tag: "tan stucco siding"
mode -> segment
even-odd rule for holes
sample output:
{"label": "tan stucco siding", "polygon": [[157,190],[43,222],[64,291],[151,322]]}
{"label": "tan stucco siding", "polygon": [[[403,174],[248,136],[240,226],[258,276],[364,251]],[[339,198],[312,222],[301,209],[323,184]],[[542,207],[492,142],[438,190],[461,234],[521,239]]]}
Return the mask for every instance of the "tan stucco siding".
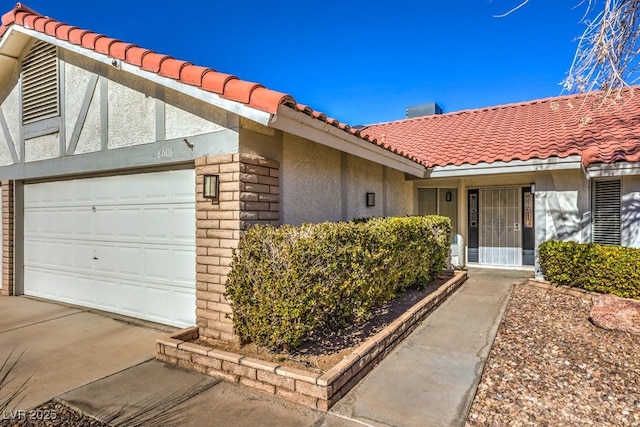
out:
{"label": "tan stucco siding", "polygon": [[411,181],[407,181],[403,172],[388,168],[386,168],[386,175],[384,199],[384,216],[403,216],[413,214],[414,207],[413,184]]}
{"label": "tan stucco siding", "polygon": [[342,214],[341,152],[293,135],[285,133],[283,137],[283,159],[281,169],[281,217],[283,223],[292,224],[300,224],[306,222],[338,221],[343,219]]}
{"label": "tan stucco siding", "polygon": [[[344,219],[349,220],[360,218],[383,216],[384,211],[383,188],[383,166],[364,159],[349,155],[346,159],[347,215]],[[375,206],[366,207],[366,193],[371,192],[375,194]]]}

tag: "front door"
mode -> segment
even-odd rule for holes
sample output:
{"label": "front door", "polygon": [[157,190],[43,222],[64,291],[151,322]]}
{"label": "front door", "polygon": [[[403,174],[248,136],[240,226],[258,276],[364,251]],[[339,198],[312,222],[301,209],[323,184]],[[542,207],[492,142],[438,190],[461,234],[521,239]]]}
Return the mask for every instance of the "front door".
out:
{"label": "front door", "polygon": [[[521,208],[522,200],[522,187],[500,187],[498,188],[487,188],[470,191],[470,216],[469,261],[485,265],[506,266],[522,266],[522,212]],[[478,250],[473,250],[475,245]]]}

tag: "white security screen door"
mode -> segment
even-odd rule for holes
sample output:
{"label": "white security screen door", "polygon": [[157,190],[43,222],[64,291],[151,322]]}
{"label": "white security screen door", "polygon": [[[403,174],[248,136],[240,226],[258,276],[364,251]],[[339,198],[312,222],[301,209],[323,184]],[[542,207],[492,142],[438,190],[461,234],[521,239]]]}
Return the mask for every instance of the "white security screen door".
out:
{"label": "white security screen door", "polygon": [[503,188],[490,188],[480,189],[479,224],[479,264],[505,266],[522,266],[522,256],[521,191],[521,187],[505,187]]}

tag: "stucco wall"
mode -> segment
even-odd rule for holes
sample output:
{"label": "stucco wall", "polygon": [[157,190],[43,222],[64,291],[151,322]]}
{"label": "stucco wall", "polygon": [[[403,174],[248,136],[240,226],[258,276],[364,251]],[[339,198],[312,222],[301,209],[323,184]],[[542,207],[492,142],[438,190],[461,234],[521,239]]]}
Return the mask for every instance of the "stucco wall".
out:
{"label": "stucco wall", "polygon": [[622,184],[621,231],[621,242],[623,246],[627,246],[640,248],[640,176],[627,176],[622,179]]}
{"label": "stucco wall", "polygon": [[384,205],[384,216],[402,216],[412,214],[414,210],[413,182],[405,180],[405,173],[389,168],[385,168],[385,172],[386,178],[385,182]]}
{"label": "stucco wall", "polygon": [[8,165],[13,163],[10,151],[9,144],[13,145],[19,157],[20,152],[19,141],[19,89],[18,82],[19,74],[17,64],[12,67],[11,72],[6,74],[0,83],[0,108],[1,112],[4,117],[9,135],[7,139],[4,131],[0,128],[0,165]]}
{"label": "stucco wall", "polygon": [[65,115],[64,121],[67,150],[70,145],[74,129],[77,124],[80,111],[87,92],[89,89],[91,98],[88,112],[80,133],[75,152],[76,154],[99,151],[101,147],[101,104],[100,81],[92,91],[89,86],[95,65],[94,61],[74,53],[64,52],[61,58],[61,64],[64,68],[65,82],[63,99]]}
{"label": "stucco wall", "polygon": [[218,108],[178,92],[167,90],[164,97],[165,102],[164,106],[165,122],[165,139],[170,139],[186,137],[219,131],[224,129],[227,126],[228,114],[225,110]]}
{"label": "stucco wall", "polygon": [[56,131],[56,133],[41,136],[25,140],[25,161],[28,162],[55,158],[59,156],[60,147],[59,142],[59,135]]}
{"label": "stucco wall", "polygon": [[535,181],[536,185],[535,198],[536,207],[535,211],[536,231],[536,246],[545,240],[556,239],[583,242],[590,241],[590,224],[589,215],[590,198],[589,183],[581,170],[567,170],[565,171],[556,171],[542,172],[537,175]]}
{"label": "stucco wall", "polygon": [[[376,163],[348,154],[291,134],[243,125],[244,129],[241,133],[241,151],[256,154],[281,161],[281,222],[289,224],[300,224],[306,222],[336,221],[375,216],[407,215],[413,212],[413,184],[405,179],[404,173],[388,168]],[[375,207],[366,207],[366,192],[375,192]]]}
{"label": "stucco wall", "polygon": [[283,223],[292,224],[300,224],[304,222],[310,222],[337,221],[342,220],[342,207],[341,152],[293,135],[287,133],[283,134],[283,159],[281,167],[281,218]]}

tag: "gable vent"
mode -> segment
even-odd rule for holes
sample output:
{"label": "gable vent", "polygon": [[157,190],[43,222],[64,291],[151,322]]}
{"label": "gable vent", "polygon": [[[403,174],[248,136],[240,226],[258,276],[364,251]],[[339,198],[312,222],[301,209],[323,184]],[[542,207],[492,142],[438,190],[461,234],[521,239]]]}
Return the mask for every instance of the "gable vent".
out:
{"label": "gable vent", "polygon": [[593,185],[593,243],[608,245],[621,245],[620,217],[621,213],[621,184],[620,180],[596,180]]}
{"label": "gable vent", "polygon": [[42,41],[37,41],[24,59],[22,65],[22,99],[23,125],[59,115],[58,86],[58,72],[57,47]]}

